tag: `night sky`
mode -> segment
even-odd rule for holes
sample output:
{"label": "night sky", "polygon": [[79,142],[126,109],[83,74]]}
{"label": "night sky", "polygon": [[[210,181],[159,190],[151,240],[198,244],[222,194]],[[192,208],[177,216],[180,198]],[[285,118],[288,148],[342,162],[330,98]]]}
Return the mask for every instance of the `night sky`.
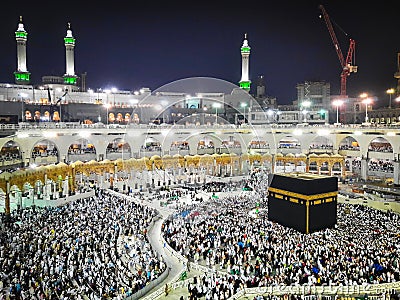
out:
{"label": "night sky", "polygon": [[241,60],[240,49],[246,32],[251,48],[249,73],[254,88],[257,76],[264,75],[268,95],[277,97],[278,104],[288,104],[297,98],[296,84],[306,81],[323,80],[331,84],[331,94],[339,94],[341,66],[325,23],[318,5],[323,4],[333,23],[338,24],[334,28],[344,56],[346,58],[350,37],[356,41],[355,63],[358,67],[358,73],[352,73],[347,80],[347,95],[354,97],[365,91],[380,98],[378,105],[387,105],[388,100],[387,89],[396,86],[397,82],[393,76],[397,69],[397,54],[400,50],[400,37],[398,33],[398,8],[389,6],[385,1],[369,3],[364,1],[280,1],[206,1],[126,1],[114,0],[106,3],[87,1],[10,1],[2,3],[0,23],[0,83],[13,82],[13,73],[17,67],[15,33],[21,14],[28,35],[27,50],[27,64],[34,84],[40,84],[42,75],[63,75],[65,71],[65,48],[64,39],[69,21],[76,41],[75,54],[75,71],[77,75],[87,72],[87,88],[115,88],[134,91],[144,86],[154,90],[175,80],[197,76],[219,78],[238,85],[241,75]]}

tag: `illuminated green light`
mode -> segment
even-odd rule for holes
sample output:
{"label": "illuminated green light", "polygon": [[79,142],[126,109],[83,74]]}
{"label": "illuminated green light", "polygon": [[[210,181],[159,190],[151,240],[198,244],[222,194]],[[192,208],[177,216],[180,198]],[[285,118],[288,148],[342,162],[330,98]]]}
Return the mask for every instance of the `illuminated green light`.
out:
{"label": "illuminated green light", "polygon": [[17,81],[29,82],[30,80],[30,73],[26,73],[14,72],[16,82]]}
{"label": "illuminated green light", "polygon": [[73,38],[66,38],[68,37],[64,38],[65,45],[66,44],[75,44],[75,39]]}
{"label": "illuminated green light", "polygon": [[27,33],[28,32],[19,31],[15,32],[16,39],[17,38],[27,38]]}
{"label": "illuminated green light", "polygon": [[240,82],[240,87],[243,89],[250,89],[250,87],[251,83],[248,81],[243,81],[245,82]]}
{"label": "illuminated green light", "polygon": [[76,84],[77,80],[77,78],[75,77],[64,77],[64,83],[69,84]]}
{"label": "illuminated green light", "polygon": [[242,47],[241,50],[241,52],[250,52],[250,47]]}

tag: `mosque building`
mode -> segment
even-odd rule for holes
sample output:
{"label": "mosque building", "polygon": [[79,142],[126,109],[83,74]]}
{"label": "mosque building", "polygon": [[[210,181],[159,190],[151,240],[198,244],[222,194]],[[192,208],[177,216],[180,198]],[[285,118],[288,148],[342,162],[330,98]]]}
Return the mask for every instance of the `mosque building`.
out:
{"label": "mosque building", "polygon": [[[271,155],[273,159],[269,168],[275,172],[306,171],[346,177],[346,174],[356,174],[362,178],[392,178],[397,185],[400,181],[398,161],[400,152],[395,131],[389,127],[369,132],[367,128],[343,128],[327,124],[335,114],[340,125],[345,114],[338,114],[339,110],[329,113],[330,86],[325,81],[297,84],[298,98],[292,105],[277,105],[276,98],[265,96],[265,85],[262,75],[255,80],[256,90],[254,97],[250,94],[251,82],[249,73],[250,44],[245,33],[240,50],[242,66],[242,74],[238,85],[218,79],[205,77],[180,79],[153,91],[146,87],[136,92],[116,90],[86,89],[86,73],[79,76],[75,73],[74,53],[76,41],[70,23],[64,37],[66,68],[63,76],[43,76],[41,86],[32,85],[27,63],[26,48],[28,35],[21,17],[15,35],[17,43],[17,67],[14,84],[0,84],[0,122],[5,123],[18,123],[28,130],[29,144],[24,133],[13,127],[2,126],[1,135],[3,141],[1,169],[6,169],[10,166],[44,165],[54,163],[126,158],[134,158],[170,155],[234,154],[239,155]],[[83,126],[93,132],[90,138],[76,138],[73,132]],[[361,102],[354,102],[355,112],[351,117],[363,119],[364,113]],[[399,121],[393,109],[389,119],[379,116],[370,119],[388,123]],[[54,137],[41,135],[42,127],[52,131],[72,129],[67,133],[53,132]],[[303,103],[311,98],[313,103],[308,108]],[[344,160],[340,168],[335,164],[339,158]],[[133,127],[136,135],[126,134]],[[37,134],[30,130],[33,126],[37,127]],[[224,171],[235,173],[233,167]],[[324,128],[314,127],[306,124],[324,126]],[[6,161],[11,154],[12,162]],[[158,130],[154,124],[162,125]],[[236,171],[243,170],[242,164]],[[111,128],[116,132],[108,132]]]}
{"label": "mosque building", "polygon": [[[127,91],[114,88],[108,89],[99,88],[95,90],[86,88],[86,73],[79,76],[75,73],[75,62],[74,53],[76,40],[73,35],[71,24],[68,23],[67,32],[64,38],[66,70],[63,76],[54,76],[50,75],[42,76],[42,85],[33,85],[31,81],[31,74],[28,70],[26,52],[28,36],[21,16],[15,36],[17,44],[17,69],[14,73],[15,77],[15,84],[6,83],[0,84],[0,105],[2,121],[10,123],[36,121],[45,121],[95,123],[100,122],[104,123],[123,124],[134,122],[145,124],[152,123],[175,123],[184,118],[194,114],[207,114],[203,121],[212,120],[212,114],[217,114],[233,124],[254,123],[270,123],[274,122],[291,123],[302,122],[303,116],[295,107],[278,113],[276,99],[265,96],[265,86],[257,85],[257,92],[254,98],[250,93],[251,82],[249,73],[250,57],[250,46],[246,33],[240,50],[242,69],[242,74],[238,85],[213,78],[199,78],[183,80],[171,83],[152,91],[148,88],[143,88],[138,91]],[[322,124],[328,122],[328,114],[324,115],[309,110],[309,121]],[[201,90],[193,90],[193,81],[200,81]],[[159,115],[162,110],[163,116]]]}
{"label": "mosque building", "polygon": [[[42,77],[42,85],[32,85],[31,74],[28,70],[27,57],[27,47],[28,35],[21,16],[15,34],[17,49],[17,68],[14,74],[14,83],[0,83],[0,121],[4,123],[31,122],[68,122],[120,124],[136,123],[147,124],[176,123],[181,121],[188,122],[188,116],[205,114],[200,122],[212,124],[212,115],[216,114],[232,124],[240,125],[244,123],[261,124],[295,124],[304,123],[315,124],[336,123],[348,124],[364,122],[363,98],[347,98],[341,107],[336,107],[331,104],[338,97],[330,94],[330,83],[322,81],[307,81],[297,84],[297,98],[292,105],[278,105],[276,98],[265,95],[265,85],[262,75],[257,78],[256,91],[254,95],[250,94],[251,83],[249,70],[251,49],[246,32],[240,49],[242,72],[238,85],[214,78],[190,78],[170,83],[153,91],[145,87],[137,91],[119,90],[115,88],[105,89],[101,88],[93,89],[87,88],[87,73],[78,76],[75,72],[75,59],[74,54],[76,40],[73,35],[71,24],[68,23],[66,35],[64,39],[66,68],[63,76],[46,75]],[[371,104],[369,122],[379,124],[391,124],[400,122],[400,110],[395,108],[374,110]],[[201,86],[201,90],[196,90],[193,86]]]}

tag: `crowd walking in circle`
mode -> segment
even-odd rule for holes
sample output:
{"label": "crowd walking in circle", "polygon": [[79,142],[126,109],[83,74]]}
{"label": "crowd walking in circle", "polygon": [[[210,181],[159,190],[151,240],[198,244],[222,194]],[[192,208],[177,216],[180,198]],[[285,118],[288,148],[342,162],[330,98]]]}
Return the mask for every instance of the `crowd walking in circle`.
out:
{"label": "crowd walking in circle", "polygon": [[341,286],[386,283],[392,283],[400,280],[400,215],[391,211],[384,212],[361,205],[338,204],[338,220],[335,227],[310,234],[303,234],[268,220],[265,193],[257,186],[266,182],[253,180],[254,192],[231,194],[219,199],[211,198],[208,202],[180,208],[183,213],[169,217],[163,224],[163,236],[171,247],[194,263],[202,264],[219,273],[217,282],[212,284],[207,280],[190,291],[191,299],[198,299],[203,296],[207,299],[226,299],[237,292],[239,286],[258,287],[273,285],[337,285]]}
{"label": "crowd walking in circle", "polygon": [[[267,199],[268,174],[260,171],[254,171],[249,178],[233,182],[212,182],[204,186],[204,193],[208,193],[209,199],[196,201],[196,193],[181,191],[168,191],[164,196],[168,198],[192,197],[193,203],[176,205],[176,209],[162,224],[161,233],[166,243],[192,263],[207,266],[211,272],[192,278],[188,286],[188,298],[211,300],[227,299],[245,287],[260,287],[272,285],[334,285],[345,286],[369,284],[390,283],[400,281],[400,215],[390,211],[379,211],[363,205],[338,204],[337,223],[334,227],[310,234],[303,234],[268,220]],[[95,196],[74,201],[59,207],[33,207],[12,211],[12,222],[6,222],[4,213],[0,225],[0,299],[88,299],[92,300],[115,299],[124,299],[139,291],[162,274],[167,268],[165,261],[154,249],[147,238],[147,229],[159,214],[157,210],[146,205],[147,199],[150,204],[152,195],[147,198],[142,195],[132,194],[137,201],[103,190],[96,190]],[[162,288],[165,296],[171,293],[171,287],[165,283]]]}

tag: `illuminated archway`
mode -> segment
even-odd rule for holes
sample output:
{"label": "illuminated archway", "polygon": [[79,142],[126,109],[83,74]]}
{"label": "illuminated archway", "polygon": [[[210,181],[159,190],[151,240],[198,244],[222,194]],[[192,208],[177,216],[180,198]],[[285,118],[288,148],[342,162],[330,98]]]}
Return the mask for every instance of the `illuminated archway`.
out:
{"label": "illuminated archway", "polygon": [[34,121],[39,122],[41,118],[41,114],[40,111],[35,111],[34,116]]}
{"label": "illuminated archway", "polygon": [[0,151],[0,168],[4,170],[5,169],[18,167],[23,165],[21,149],[19,144],[14,141],[10,140],[9,141],[5,143],[2,147]]}
{"label": "illuminated archway", "polygon": [[240,141],[236,139],[232,136],[230,136],[229,139],[222,140],[220,148],[219,147],[218,151],[220,154],[225,153],[230,153],[241,154],[241,145]]}
{"label": "illuminated archway", "polygon": [[112,123],[115,121],[115,117],[114,112],[113,114],[112,112],[108,114],[108,120],[111,124]]}
{"label": "illuminated archway", "polygon": [[130,121],[131,115],[128,113],[126,113],[124,118],[124,122],[126,123],[130,123]]}
{"label": "illuminated archway", "polygon": [[36,165],[45,165],[59,162],[59,151],[55,143],[49,140],[45,139],[36,143],[33,147],[30,156],[30,163],[32,163]]}
{"label": "illuminated archway", "polygon": [[59,122],[60,120],[60,116],[58,111],[56,111],[53,113],[52,120],[55,121]]}
{"label": "illuminated archway", "polygon": [[45,111],[43,116],[43,120],[46,121],[50,121],[50,112],[49,111]]}
{"label": "illuminated archway", "polygon": [[376,137],[369,143],[368,147],[368,151],[375,152],[393,153],[393,148],[390,142],[385,139],[386,138],[380,137]]}
{"label": "illuminated archway", "polygon": [[295,138],[291,136],[286,136],[279,141],[278,146],[278,151],[284,154],[291,153],[299,153],[301,149],[301,145],[298,139]]}
{"label": "illuminated archway", "polygon": [[259,153],[269,152],[270,148],[270,147],[269,143],[265,140],[261,139],[257,138],[259,139],[255,139],[251,140],[248,146],[248,151],[251,153],[256,153],[261,152]]}
{"label": "illuminated archway", "polygon": [[31,112],[28,110],[26,110],[25,113],[25,121],[32,121],[33,119]]}
{"label": "illuminated archway", "polygon": [[342,150],[359,151],[360,149],[360,147],[358,141],[354,138],[350,136],[348,136],[342,140],[339,144],[339,151]]}
{"label": "illuminated archway", "polygon": [[120,138],[115,139],[109,143],[106,149],[106,159],[113,160],[120,159],[118,158],[127,159],[131,158],[131,148],[129,144],[124,139]]}
{"label": "illuminated archway", "polygon": [[124,121],[122,113],[118,113],[116,118],[116,122],[121,123]]}
{"label": "illuminated archway", "polygon": [[197,153],[200,154],[214,154],[215,152],[215,145],[213,140],[209,137],[205,137],[199,141],[197,147]]}
{"label": "illuminated archway", "polygon": [[152,137],[147,137],[144,143],[141,147],[140,151],[143,155],[141,156],[152,156],[157,154],[160,155],[162,150],[161,144],[159,141]]}
{"label": "illuminated archway", "polygon": [[188,155],[190,152],[189,142],[185,140],[183,141],[174,141],[171,143],[170,150],[170,154],[173,155],[177,154],[184,155]]}
{"label": "illuminated archway", "polygon": [[86,138],[81,138],[72,143],[69,147],[68,150],[67,158],[68,162],[82,161],[83,162],[91,161],[96,159],[96,150],[93,144],[90,143],[89,140],[85,139]]}
{"label": "illuminated archway", "polygon": [[328,137],[324,136],[317,136],[310,144],[309,148],[309,152],[312,153],[332,153],[333,151],[333,143]]}

